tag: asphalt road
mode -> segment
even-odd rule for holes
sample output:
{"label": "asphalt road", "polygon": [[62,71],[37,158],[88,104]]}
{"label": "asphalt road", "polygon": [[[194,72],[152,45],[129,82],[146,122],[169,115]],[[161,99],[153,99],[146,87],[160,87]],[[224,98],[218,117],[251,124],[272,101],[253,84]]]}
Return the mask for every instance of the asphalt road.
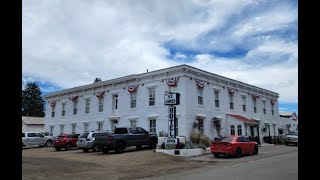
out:
{"label": "asphalt road", "polygon": [[[167,180],[171,179],[178,180],[195,180],[193,179],[199,180],[206,179],[215,180],[213,179],[222,180],[285,180],[298,180],[298,151],[283,154],[279,155],[250,161],[246,162],[233,163],[223,162],[218,166],[207,166],[206,168],[196,169],[190,171],[163,176],[146,178],[144,179],[155,180]],[[225,165],[222,164],[225,163]]]}

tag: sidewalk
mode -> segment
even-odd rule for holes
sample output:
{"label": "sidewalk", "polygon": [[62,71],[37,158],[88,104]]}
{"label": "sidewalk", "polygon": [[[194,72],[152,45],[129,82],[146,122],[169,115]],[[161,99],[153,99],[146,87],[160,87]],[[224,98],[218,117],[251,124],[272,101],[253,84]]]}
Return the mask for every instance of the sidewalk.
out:
{"label": "sidewalk", "polygon": [[260,146],[259,144],[259,147],[272,146],[276,145],[275,144],[263,143],[262,142]]}

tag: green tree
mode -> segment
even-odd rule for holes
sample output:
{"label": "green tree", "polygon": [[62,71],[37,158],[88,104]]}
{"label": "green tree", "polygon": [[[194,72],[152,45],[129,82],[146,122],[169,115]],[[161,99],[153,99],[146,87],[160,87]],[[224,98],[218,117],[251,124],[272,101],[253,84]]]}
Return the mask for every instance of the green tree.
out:
{"label": "green tree", "polygon": [[45,113],[44,112],[44,108],[45,102],[41,95],[42,93],[39,87],[36,83],[32,82],[28,82],[25,87],[22,91],[22,115],[25,116],[40,117],[44,117]]}

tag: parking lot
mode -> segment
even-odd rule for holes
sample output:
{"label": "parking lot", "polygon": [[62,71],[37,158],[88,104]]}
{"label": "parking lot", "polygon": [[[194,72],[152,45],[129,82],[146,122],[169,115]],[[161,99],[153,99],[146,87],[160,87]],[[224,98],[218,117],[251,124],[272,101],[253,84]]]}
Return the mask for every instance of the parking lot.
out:
{"label": "parking lot", "polygon": [[127,149],[123,154],[117,154],[112,151],[107,154],[99,152],[94,152],[84,153],[82,150],[76,149],[69,151],[55,151],[55,149],[51,147],[35,148],[24,148],[22,151],[22,179],[59,179],[63,178],[68,179],[136,179],[153,176],[157,176],[179,172],[183,172],[192,169],[210,166],[215,166],[224,165],[227,163],[236,163],[254,160],[274,156],[285,153],[297,151],[298,148],[294,146],[284,146],[271,146],[259,148],[259,155],[253,156],[245,156],[241,158],[233,158],[227,157],[215,158],[210,154],[195,157],[185,158],[171,156],[160,153],[157,153],[152,150],[145,148],[141,150],[136,150],[135,148]]}

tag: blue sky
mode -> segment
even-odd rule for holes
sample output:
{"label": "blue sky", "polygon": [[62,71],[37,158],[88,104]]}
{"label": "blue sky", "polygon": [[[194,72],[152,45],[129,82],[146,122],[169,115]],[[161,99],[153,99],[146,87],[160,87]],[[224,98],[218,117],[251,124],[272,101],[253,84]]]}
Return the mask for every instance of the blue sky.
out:
{"label": "blue sky", "polygon": [[297,107],[298,101],[298,34],[297,19],[298,9],[296,0],[179,0],[130,1],[98,0],[87,1],[83,0],[57,0],[53,1],[45,0],[29,0],[22,2],[22,42],[23,46],[22,57],[22,88],[27,81],[34,81],[39,84],[44,94],[63,89],[92,83],[96,77],[106,80],[123,76],[155,70],[181,64],[186,64],[220,75],[247,83],[279,93],[279,111],[294,111],[298,113]]}

